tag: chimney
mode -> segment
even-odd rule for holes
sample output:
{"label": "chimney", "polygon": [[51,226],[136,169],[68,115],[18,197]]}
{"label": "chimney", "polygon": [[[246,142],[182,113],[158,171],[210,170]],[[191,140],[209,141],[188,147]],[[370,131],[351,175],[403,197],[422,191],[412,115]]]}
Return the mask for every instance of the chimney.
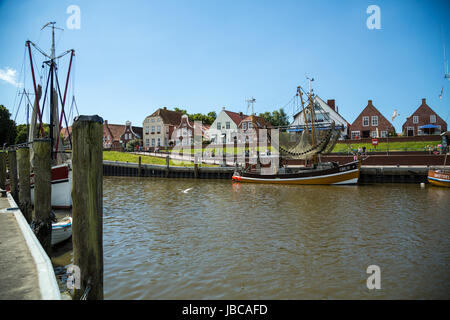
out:
{"label": "chimney", "polygon": [[164,110],[167,110],[167,107],[163,107]]}
{"label": "chimney", "polygon": [[225,106],[224,107],[223,105],[222,110],[225,110]]}
{"label": "chimney", "polygon": [[329,99],[331,100],[327,100],[327,105],[335,111],[336,111],[335,104],[335,100],[333,99]]}
{"label": "chimney", "polygon": [[371,106],[372,106],[372,100],[368,100],[368,105]]}
{"label": "chimney", "polygon": [[422,105],[425,105],[426,103],[426,98],[422,98]]}
{"label": "chimney", "polygon": [[243,113],[241,112],[239,112],[239,116],[242,118],[243,117]]}

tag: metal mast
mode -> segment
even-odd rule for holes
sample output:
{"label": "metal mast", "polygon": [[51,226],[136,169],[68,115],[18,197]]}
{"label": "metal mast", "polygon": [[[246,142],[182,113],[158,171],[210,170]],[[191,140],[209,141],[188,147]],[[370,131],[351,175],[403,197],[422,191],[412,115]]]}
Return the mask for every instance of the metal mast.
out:
{"label": "metal mast", "polygon": [[247,110],[247,114],[249,110],[250,108],[250,104],[251,106],[251,115],[254,115],[254,104],[256,101],[256,99],[252,97],[253,98],[251,98],[245,101],[248,103]]}

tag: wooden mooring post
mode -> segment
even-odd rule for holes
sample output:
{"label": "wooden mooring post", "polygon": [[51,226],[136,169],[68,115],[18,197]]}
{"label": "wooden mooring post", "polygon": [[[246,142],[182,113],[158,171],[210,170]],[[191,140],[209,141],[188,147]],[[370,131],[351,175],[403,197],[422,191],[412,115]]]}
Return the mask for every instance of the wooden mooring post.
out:
{"label": "wooden mooring post", "polygon": [[142,167],[141,160],[141,156],[139,156],[138,172],[138,177],[141,177],[142,175]]}
{"label": "wooden mooring post", "polygon": [[34,212],[32,224],[32,228],[37,238],[48,255],[50,255],[51,245],[51,233],[52,229],[51,210],[51,148],[50,139],[34,139],[32,149],[33,149],[34,191]]}
{"label": "wooden mooring post", "polygon": [[165,177],[168,177],[169,176],[170,166],[170,158],[168,154],[166,157],[166,164]]}
{"label": "wooden mooring post", "polygon": [[19,147],[17,151],[17,156],[19,188],[19,206],[24,216],[28,223],[31,223],[32,219],[32,206],[31,201],[30,178],[30,156],[29,147]]}
{"label": "wooden mooring post", "polygon": [[18,185],[17,168],[17,164],[16,151],[13,147],[8,150],[8,167],[10,186],[10,192],[15,201],[18,202]]}
{"label": "wooden mooring post", "polygon": [[73,221],[72,232],[74,265],[78,267],[80,272],[80,287],[74,290],[74,299],[103,300],[103,235],[102,231],[103,225],[103,187],[102,183],[103,177],[102,145],[103,129],[103,119],[97,115],[87,116],[83,115],[75,118],[73,126],[73,155],[72,159],[73,173],[72,199],[73,205],[72,211]]}
{"label": "wooden mooring post", "polygon": [[4,151],[0,151],[0,189],[5,190],[6,188],[6,154]]}

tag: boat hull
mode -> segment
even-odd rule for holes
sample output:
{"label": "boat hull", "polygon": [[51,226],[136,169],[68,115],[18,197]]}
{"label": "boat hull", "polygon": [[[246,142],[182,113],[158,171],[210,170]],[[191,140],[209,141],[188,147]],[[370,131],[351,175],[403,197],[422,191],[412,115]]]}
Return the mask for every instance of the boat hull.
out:
{"label": "boat hull", "polygon": [[433,185],[443,187],[450,187],[450,173],[437,170],[429,170],[428,175],[428,182]]}
{"label": "boat hull", "polygon": [[54,245],[64,241],[68,239],[72,236],[72,220],[73,219],[69,218],[60,222],[52,224],[52,234],[51,245]]}
{"label": "boat hull", "polygon": [[[51,204],[52,208],[57,209],[68,209],[72,207],[71,189],[72,187],[72,170],[68,164],[65,164],[53,167],[52,166],[51,199]],[[34,204],[34,176],[32,173],[30,185],[31,189],[31,200]]]}
{"label": "boat hull", "polygon": [[263,183],[278,184],[316,185],[355,184],[358,182],[360,171],[360,166],[358,162],[353,162],[348,164],[339,166],[334,168],[314,171],[315,172],[285,174],[267,175],[262,175],[253,173],[233,174],[233,181],[238,182]]}

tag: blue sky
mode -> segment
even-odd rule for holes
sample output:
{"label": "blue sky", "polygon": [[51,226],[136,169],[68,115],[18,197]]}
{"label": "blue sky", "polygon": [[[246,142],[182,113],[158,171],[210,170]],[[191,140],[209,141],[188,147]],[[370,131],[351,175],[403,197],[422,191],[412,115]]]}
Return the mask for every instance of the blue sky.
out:
{"label": "blue sky", "polygon": [[[140,126],[144,118],[159,107],[183,107],[190,113],[220,111],[223,105],[229,110],[245,112],[247,107],[245,100],[253,96],[256,100],[255,109],[256,113],[274,110],[284,106],[287,113],[292,116],[293,104],[286,105],[294,95],[298,85],[307,86],[305,75],[316,78],[313,84],[316,93],[324,99],[335,99],[341,114],[351,123],[367,104],[368,98],[390,120],[393,110],[397,109],[400,115],[393,123],[399,132],[404,120],[420,105],[422,97],[447,123],[450,109],[450,80],[444,80],[443,44],[450,58],[450,1],[377,1],[265,1],[261,0],[219,1],[208,0],[164,1],[76,1],[26,1],[0,0],[0,103],[16,113],[18,103],[16,83],[25,82],[25,87],[31,90],[31,75],[27,64],[25,79],[22,71],[25,40],[30,39],[49,51],[50,29],[39,30],[46,22],[53,21],[66,30],[56,35],[58,53],[73,47],[76,51],[74,88],[80,114],[98,114],[111,123],[124,123],[127,119]],[[366,25],[368,5],[379,5],[381,12],[381,30],[369,30]],[[81,11],[81,29],[67,29],[67,6],[78,5]],[[60,77],[63,84],[68,58],[61,63]],[[26,121],[23,105],[16,118],[19,123]],[[443,86],[445,91],[441,101],[438,97]]]}

